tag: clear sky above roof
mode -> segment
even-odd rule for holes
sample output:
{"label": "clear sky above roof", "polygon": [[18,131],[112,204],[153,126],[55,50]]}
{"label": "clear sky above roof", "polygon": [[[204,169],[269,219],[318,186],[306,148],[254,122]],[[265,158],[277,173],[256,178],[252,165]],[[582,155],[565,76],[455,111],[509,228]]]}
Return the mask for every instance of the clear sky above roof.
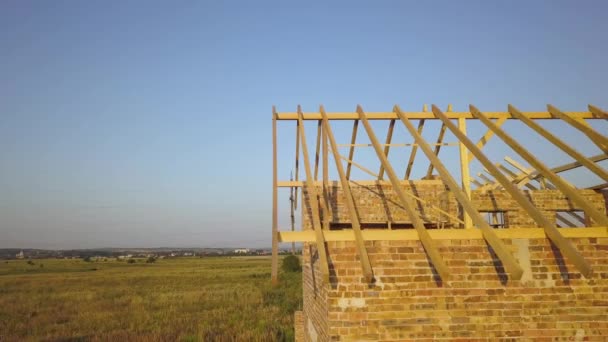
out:
{"label": "clear sky above roof", "polygon": [[[505,110],[508,102],[525,111],[544,110],[548,102],[564,110],[584,111],[589,103],[608,109],[608,70],[605,59],[608,48],[606,1],[464,2],[377,1],[373,2],[154,2],[1,1],[0,10],[0,247],[76,248],[110,246],[270,246],[271,193],[271,105],[276,105],[279,111],[294,111],[299,103],[305,111],[316,111],[320,103],[329,111],[353,111],[358,103],[370,111],[389,111],[395,103],[407,111],[420,110],[424,102],[466,111],[469,102],[486,111]],[[293,130],[280,135],[281,179],[288,179],[293,155]],[[588,155],[598,152],[566,131],[569,141]],[[281,213],[288,211],[286,196],[282,196]],[[608,126],[599,122],[595,128],[606,133]],[[448,152],[442,159],[458,158]],[[571,160],[549,160],[555,164]],[[386,127],[376,132],[383,137]]]}

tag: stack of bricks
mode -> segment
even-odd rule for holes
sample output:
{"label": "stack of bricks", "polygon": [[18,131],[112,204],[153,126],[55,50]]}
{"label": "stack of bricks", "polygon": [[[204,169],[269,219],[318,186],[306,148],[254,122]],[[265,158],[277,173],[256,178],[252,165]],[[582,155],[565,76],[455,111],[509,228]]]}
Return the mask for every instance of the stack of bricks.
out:
{"label": "stack of bricks", "polygon": [[[330,272],[330,284],[323,284],[315,243],[305,243],[303,250],[303,281],[304,301],[302,326],[304,341],[331,341],[372,340],[397,341],[418,339],[435,340],[495,340],[500,338],[531,340],[608,340],[608,238],[576,238],[570,240],[595,271],[585,279],[548,239],[530,239],[503,239],[505,244],[525,271],[521,280],[509,279],[500,261],[483,240],[435,240],[436,245],[450,272],[450,279],[442,281],[433,269],[420,241],[366,241],[365,245],[373,269],[375,282],[365,282],[355,243],[351,241],[333,241],[327,243]],[[353,191],[361,221],[387,221],[379,213],[387,208],[381,199],[372,200],[374,194],[365,194],[369,187],[354,187]],[[547,214],[559,210],[575,210],[569,202],[546,191],[530,192],[530,197]],[[487,193],[472,195],[478,209],[482,211],[487,202],[491,202],[492,210],[503,210],[526,217],[509,198],[495,193],[490,199]],[[333,189],[340,195],[332,197],[332,222],[348,223],[349,219],[341,197],[341,190]],[[414,183],[422,197],[445,192],[443,185]],[[603,195],[594,192],[580,191],[591,202],[604,210],[606,204]],[[397,201],[389,186],[382,185],[382,192],[388,202]],[[404,210],[389,206],[390,214],[407,222]],[[533,223],[519,218],[510,222],[519,222],[526,227],[534,227]],[[310,229],[309,212],[305,210],[303,224]],[[457,208],[456,203],[450,202],[448,207]]]}

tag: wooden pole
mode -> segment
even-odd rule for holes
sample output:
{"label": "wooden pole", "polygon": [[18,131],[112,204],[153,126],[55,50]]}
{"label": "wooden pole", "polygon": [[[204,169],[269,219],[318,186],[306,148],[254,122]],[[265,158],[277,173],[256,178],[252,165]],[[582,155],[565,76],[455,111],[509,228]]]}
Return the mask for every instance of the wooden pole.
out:
{"label": "wooden pole", "polygon": [[[462,186],[467,198],[471,200],[470,173],[468,155],[468,151],[463,143],[459,142],[460,167],[461,175],[461,182]],[[465,223],[464,226],[465,229],[469,229],[473,228],[471,216],[463,209],[463,219]],[[466,119],[460,118],[458,121],[458,127],[461,132],[466,135],[467,134]]]}
{"label": "wooden pole", "polygon": [[273,193],[272,226],[272,249],[271,272],[271,281],[273,285],[278,285],[278,211],[277,207],[278,201],[278,189],[277,184],[278,180],[277,173],[277,136],[276,113],[276,109],[273,105],[272,125],[273,161]]}

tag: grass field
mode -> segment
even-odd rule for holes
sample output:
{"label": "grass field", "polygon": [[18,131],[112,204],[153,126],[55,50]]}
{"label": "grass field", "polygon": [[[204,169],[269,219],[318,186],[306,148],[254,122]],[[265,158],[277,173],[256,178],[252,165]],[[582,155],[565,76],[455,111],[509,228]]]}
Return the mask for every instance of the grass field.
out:
{"label": "grass field", "polygon": [[302,307],[301,273],[281,273],[280,286],[273,288],[270,284],[270,257],[210,257],[206,258],[182,258],[157,260],[154,264],[141,260],[132,264],[116,260],[89,262],[78,260],[33,260],[34,266],[23,260],[0,261],[0,341],[46,340],[53,341],[155,341],[270,341],[293,340],[293,311]]}

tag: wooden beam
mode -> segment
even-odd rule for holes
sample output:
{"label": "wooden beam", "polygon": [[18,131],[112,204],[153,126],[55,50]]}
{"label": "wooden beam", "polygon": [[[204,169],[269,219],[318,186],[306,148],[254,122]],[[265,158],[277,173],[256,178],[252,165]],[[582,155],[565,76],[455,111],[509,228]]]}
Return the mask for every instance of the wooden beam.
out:
{"label": "wooden beam", "polygon": [[[371,229],[362,231],[363,241],[414,241],[419,240],[418,232],[414,229]],[[480,240],[485,239],[480,229],[434,229],[428,231],[433,240]],[[520,228],[497,229],[493,230],[499,239],[542,239],[547,237],[544,229],[536,227],[522,227]],[[567,227],[558,229],[565,238],[608,238],[608,227]],[[314,232],[309,230],[292,232],[286,231],[280,231],[279,236],[281,242],[315,242],[315,237]],[[326,241],[355,241],[354,231],[350,229],[328,231],[325,233]]]}
{"label": "wooden beam", "polygon": [[589,110],[595,117],[604,119],[608,119],[608,112],[605,111],[599,108],[592,105],[588,105]]}
{"label": "wooden beam", "polygon": [[[417,133],[416,130],[409,120],[401,111],[397,105],[394,109],[400,119],[419,145],[422,150],[438,172],[441,178],[445,183],[461,205],[468,216],[482,232],[485,239],[500,259],[510,275],[512,279],[520,279],[523,273],[522,269],[501,240],[497,236],[493,230],[485,220],[474,207],[470,199],[470,195],[462,190],[450,173],[440,160],[434,151],[426,143],[422,136]],[[466,150],[462,155],[466,156]],[[464,163],[467,167],[469,163]],[[466,119],[458,119],[463,121]]]}
{"label": "wooden beam", "polygon": [[[335,112],[331,113],[327,113],[329,120],[357,120],[359,114],[355,112]],[[395,112],[367,112],[368,120],[386,120],[397,119]],[[411,120],[436,119],[432,112],[409,112],[405,113]],[[557,119],[549,112],[525,112],[524,114],[531,119]],[[575,119],[598,119],[592,112],[566,112],[568,116]],[[514,119],[509,112],[485,112],[486,116],[491,119],[499,119],[503,118],[510,119]],[[445,114],[451,119],[457,119],[461,118],[470,119],[474,119],[470,112],[449,112]],[[298,114],[293,112],[279,112],[277,118],[279,120],[290,120],[294,121],[298,119]],[[320,120],[322,116],[317,112],[308,112],[303,114],[305,120]]]}
{"label": "wooden beam", "polygon": [[604,183],[589,187],[587,189],[599,190],[603,189],[608,188],[608,182],[606,183]]}
{"label": "wooden beam", "polygon": [[[463,142],[485,168],[489,170],[496,179],[512,197],[535,221],[538,225],[544,229],[546,234],[567,258],[572,261],[583,275],[588,276],[592,273],[591,267],[587,262],[568,240],[565,239],[557,230],[555,224],[547,219],[514,184],[512,184],[506,176],[499,171],[496,167],[470,139],[460,131],[440,109],[433,105],[433,113],[446,124],[446,125],[459,140]],[[490,127],[496,126],[484,116],[483,118],[490,122],[483,122]],[[493,131],[498,135],[497,131]]]}
{"label": "wooden beam", "polygon": [[491,129],[512,149],[522,157],[528,163],[553,184],[558,189],[583,210],[594,220],[596,225],[608,226],[608,216],[600,212],[583,197],[579,193],[577,190],[560,177],[553,172],[526,149],[514,139],[501,129],[497,127],[480,112],[472,104],[470,107],[472,114],[478,118]]}
{"label": "wooden beam", "polygon": [[[410,179],[410,177],[417,151],[418,146],[417,144],[413,146],[407,165],[407,167],[406,172],[404,178],[406,180]],[[424,119],[423,119],[419,121],[417,132],[421,135],[423,130],[425,121]]]}
{"label": "wooden beam", "polygon": [[[384,180],[382,181],[376,179],[372,180],[349,180],[349,182],[359,186],[366,186],[389,185],[393,184],[389,181]],[[405,185],[415,182],[415,184],[426,184],[441,185],[444,183],[440,180],[424,180],[410,181],[400,180],[400,184]],[[278,181],[278,187],[282,188],[289,187],[302,187],[306,185],[301,181],[296,182],[294,181]],[[331,187],[340,186],[340,182],[335,180],[330,180],[329,182]],[[317,181],[313,183],[317,186],[323,186],[323,181]]]}
{"label": "wooden beam", "polygon": [[273,156],[273,197],[272,220],[272,248],[271,271],[271,281],[273,285],[278,285],[278,238],[279,240],[278,231],[278,211],[277,207],[278,201],[278,191],[277,184],[278,180],[277,175],[277,137],[276,110],[273,105],[272,126]]}
{"label": "wooden beam", "polygon": [[[441,146],[445,134],[446,128],[442,123],[437,140],[437,146],[436,144],[434,153],[437,155],[439,154]],[[433,169],[433,164],[429,163],[426,174],[425,178],[431,178]]]}
{"label": "wooden beam", "polygon": [[603,152],[608,153],[608,138],[595,131],[590,125],[580,118],[575,118],[561,111],[555,107],[551,105],[547,105],[548,111],[556,117],[561,119],[569,124],[573,127],[580,131],[584,134],[602,150]]}
{"label": "wooden beam", "polygon": [[[571,170],[582,166],[583,165],[579,162],[572,162],[574,163],[570,163],[555,167],[550,170],[555,173],[559,173]],[[597,163],[608,159],[608,154],[603,153],[601,154],[597,155],[587,158],[593,162]]]}
{"label": "wooden beam", "polygon": [[364,241],[361,232],[360,223],[353,198],[348,181],[345,174],[342,163],[338,157],[338,150],[335,139],[328,120],[327,119],[323,106],[321,106],[320,111],[323,117],[323,130],[326,134],[330,144],[333,153],[337,171],[341,182],[345,202],[347,206],[352,227],[355,237],[356,245],[364,276],[368,283],[373,283],[373,273],[368,255],[366,250]]}
{"label": "wooden beam", "polygon": [[[389,144],[382,144],[379,146],[386,147],[386,146],[393,147],[410,147],[417,146],[417,144],[413,143],[393,143]],[[361,143],[357,144],[340,144],[336,145],[340,148],[341,147],[373,147],[372,144],[368,144]],[[430,146],[435,146],[439,145],[444,146],[456,146],[459,144],[455,142],[451,142],[453,143],[440,143],[442,144],[429,143]]]}
{"label": "wooden beam", "polygon": [[[541,189],[547,189],[545,188],[555,189],[555,187],[550,184],[547,184],[546,180],[542,177],[538,171],[525,167],[513,159],[505,155],[504,160],[512,166],[519,170],[521,174],[515,177],[515,181],[512,182],[520,187],[523,186],[527,186],[533,179],[538,180],[541,186]],[[522,179],[521,175],[525,175]],[[575,187],[569,183],[572,187]]]}
{"label": "wooden beam", "polygon": [[[355,147],[354,145],[356,142],[357,133],[359,120],[355,119],[353,123],[353,127],[351,137],[351,146],[349,151],[348,160],[353,160],[354,156]],[[352,165],[348,163],[346,171],[346,175],[347,179],[351,179],[350,178],[351,169]]]}
{"label": "wooden beam", "polygon": [[[328,145],[327,134],[326,130],[322,127],[323,151],[323,197],[325,205],[325,210],[326,210],[323,214],[324,224],[323,222],[324,229],[329,230],[330,228],[330,210],[331,206],[329,198],[329,180]],[[321,119],[320,123],[323,125],[323,121]]]}
{"label": "wooden beam", "polygon": [[[476,146],[480,149],[482,149],[489,141],[494,135],[494,133],[492,130],[488,129],[486,132],[480,139],[476,144]],[[503,117],[504,118],[500,118],[495,121],[495,126],[500,127],[506,122],[507,118]],[[469,163],[473,161],[475,159],[474,155],[470,152],[469,151],[468,156]]]}
{"label": "wooden beam", "polygon": [[[296,142],[295,163],[295,181],[298,182],[299,180],[299,159],[300,151],[299,153],[300,135],[300,131],[299,129],[300,121],[296,121]],[[299,189],[295,189],[294,202],[294,209],[298,210],[297,209],[298,205],[298,195]]]}
{"label": "wooden beam", "polygon": [[313,227],[316,238],[316,242],[320,263],[320,267],[323,279],[327,285],[329,282],[329,267],[326,249],[324,236],[319,215],[319,211],[317,199],[318,198],[311,170],[305,133],[300,106],[298,106],[298,111],[300,114],[299,123],[300,133],[306,177],[306,188],[308,193],[309,203],[312,211]]}
{"label": "wooden beam", "polygon": [[[461,185],[467,197],[467,198],[471,199],[470,175],[469,162],[469,155],[465,145],[461,142],[459,142],[460,169],[461,173]],[[471,217],[468,213],[463,210],[464,228],[467,229],[472,228],[472,222]],[[458,119],[458,127],[463,134],[467,135],[466,119]]]}
{"label": "wooden beam", "polygon": [[317,181],[318,179],[318,171],[320,156],[321,135],[322,125],[321,120],[319,120],[318,123],[316,140],[315,157],[314,176],[314,180]]}
{"label": "wooden beam", "polygon": [[444,281],[448,279],[449,273],[448,269],[441,257],[437,248],[430,237],[411,199],[406,195],[404,190],[401,186],[398,178],[383,152],[379,142],[368,120],[366,115],[359,105],[357,111],[367,133],[373,145],[377,155],[383,165],[388,176],[393,186],[393,190],[395,191],[419,235],[423,246],[438,273]]}
{"label": "wooden beam", "polygon": [[608,181],[608,173],[603,169],[566,143],[533,121],[529,119],[513,106],[509,104],[508,109],[510,113],[521,121],[553,144],[567,154],[604,180]]}
{"label": "wooden beam", "polygon": [[[397,120],[390,120],[387,134],[384,147],[384,153],[388,158],[389,151],[390,149],[390,145],[392,138],[395,122]],[[379,170],[378,177],[379,180],[382,180],[384,175],[384,169],[382,165],[381,165]]]}
{"label": "wooden beam", "polygon": [[350,160],[347,158],[341,155],[338,155],[339,158],[346,161],[350,167],[350,165],[353,165],[361,170],[366,173],[370,175],[375,178],[379,178],[377,177],[379,176],[372,171],[357,163],[352,160]]}

